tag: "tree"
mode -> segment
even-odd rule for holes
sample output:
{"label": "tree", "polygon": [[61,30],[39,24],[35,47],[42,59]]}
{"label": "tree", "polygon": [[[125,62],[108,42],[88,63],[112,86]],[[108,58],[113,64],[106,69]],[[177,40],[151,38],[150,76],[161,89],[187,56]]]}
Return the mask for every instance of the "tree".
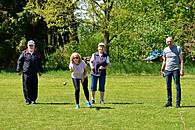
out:
{"label": "tree", "polygon": [[90,24],[95,27],[93,28],[98,28],[102,33],[104,38],[104,42],[107,46],[107,53],[109,56],[109,46],[111,41],[116,35],[111,36],[110,31],[111,14],[113,7],[114,1],[110,0],[104,0],[100,1],[96,0],[87,0],[86,2],[88,6],[88,14],[89,18],[87,22],[87,23],[91,23]]}

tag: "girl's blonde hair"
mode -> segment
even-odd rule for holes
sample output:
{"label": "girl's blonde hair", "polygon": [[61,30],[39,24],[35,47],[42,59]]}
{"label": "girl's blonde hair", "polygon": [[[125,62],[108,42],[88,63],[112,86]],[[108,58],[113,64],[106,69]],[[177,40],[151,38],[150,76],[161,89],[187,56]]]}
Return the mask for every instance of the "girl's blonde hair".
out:
{"label": "girl's blonde hair", "polygon": [[73,58],[76,57],[80,58],[78,59],[78,63],[81,63],[81,55],[79,53],[75,52],[71,54],[70,58],[70,62],[74,63],[74,62]]}

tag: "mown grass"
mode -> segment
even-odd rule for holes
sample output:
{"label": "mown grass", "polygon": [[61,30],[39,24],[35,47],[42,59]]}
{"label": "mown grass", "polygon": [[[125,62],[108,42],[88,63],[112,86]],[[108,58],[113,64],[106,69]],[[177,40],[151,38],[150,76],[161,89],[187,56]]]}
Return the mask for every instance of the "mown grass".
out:
{"label": "mown grass", "polygon": [[[109,74],[118,74],[120,75],[121,73],[137,75],[146,75],[144,74],[151,75],[158,75],[160,74],[160,70],[162,63],[163,62],[151,62],[147,63],[146,61],[136,61],[138,62],[121,63],[111,63],[108,71]],[[193,64],[186,64],[184,65],[185,71],[185,73],[191,74],[195,74],[195,65]]]}
{"label": "mown grass", "polygon": [[[195,75],[187,75],[181,79],[182,89],[182,107],[178,109],[175,108],[175,87],[173,87],[173,108],[163,108],[163,106],[166,101],[166,96],[165,79],[156,75],[143,75],[135,76],[137,75],[120,74],[116,75],[112,74],[108,74],[105,97],[105,105],[99,105],[99,94],[96,95],[96,104],[90,109],[86,107],[83,91],[81,89],[81,109],[77,110],[75,108],[74,90],[73,87],[69,72],[57,71],[49,71],[41,76],[39,79],[39,89],[38,104],[34,105],[25,105],[23,98],[21,81],[21,77],[14,73],[9,73],[1,72],[0,75],[0,127],[1,130],[25,130],[29,129],[40,130],[70,130],[74,129],[85,130],[132,130],[195,130],[195,124]],[[64,80],[65,78],[68,84],[65,86],[62,85]]]}

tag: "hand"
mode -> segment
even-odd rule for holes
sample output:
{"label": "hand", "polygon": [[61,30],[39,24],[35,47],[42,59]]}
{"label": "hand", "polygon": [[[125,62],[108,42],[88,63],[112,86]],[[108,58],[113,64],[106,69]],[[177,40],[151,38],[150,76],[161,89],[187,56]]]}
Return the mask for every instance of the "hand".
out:
{"label": "hand", "polygon": [[95,73],[95,68],[91,68],[94,73]]}
{"label": "hand", "polygon": [[42,76],[42,73],[39,72],[39,74],[38,72],[39,76]]}
{"label": "hand", "polygon": [[101,66],[100,65],[99,69],[102,70],[107,69],[105,67]]}
{"label": "hand", "polygon": [[182,76],[184,76],[184,71],[182,69],[180,72],[181,77]]}
{"label": "hand", "polygon": [[165,73],[166,72],[162,71],[160,73],[161,76],[165,77]]}
{"label": "hand", "polygon": [[94,69],[96,68],[93,66],[91,66],[92,71]]}
{"label": "hand", "polygon": [[21,72],[17,72],[18,75],[21,75],[23,73]]}
{"label": "hand", "polygon": [[74,68],[72,67],[70,67],[70,71],[73,72],[74,70]]}
{"label": "hand", "polygon": [[86,77],[82,76],[81,83],[83,83],[85,78]]}

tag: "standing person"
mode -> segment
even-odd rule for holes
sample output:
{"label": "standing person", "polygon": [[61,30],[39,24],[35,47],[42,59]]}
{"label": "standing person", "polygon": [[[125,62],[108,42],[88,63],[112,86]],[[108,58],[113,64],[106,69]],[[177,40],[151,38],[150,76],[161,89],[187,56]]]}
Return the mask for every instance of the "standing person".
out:
{"label": "standing person", "polygon": [[17,69],[15,70],[20,74],[22,71],[23,88],[23,92],[26,104],[28,105],[31,104],[35,104],[38,94],[38,79],[37,74],[38,72],[40,76],[43,69],[42,68],[41,58],[39,54],[35,51],[35,43],[33,40],[29,40],[27,45],[27,49],[23,51],[22,52],[18,59],[17,65]]}
{"label": "standing person", "polygon": [[176,97],[176,108],[178,108],[180,107],[181,99],[181,92],[180,79],[180,75],[183,76],[184,74],[184,69],[183,60],[182,51],[180,47],[175,45],[174,45],[172,37],[167,37],[166,39],[166,43],[168,47],[165,48],[163,52],[163,61],[161,69],[161,74],[165,75],[166,79],[167,95],[168,99],[166,105],[165,103],[165,107],[171,107],[172,105],[172,78],[173,76],[176,87],[177,94]]}
{"label": "standing person", "polygon": [[91,75],[91,83],[92,99],[92,104],[95,103],[95,93],[97,89],[97,82],[99,78],[99,83],[100,99],[100,103],[103,104],[104,104],[104,95],[105,89],[106,75],[106,71],[109,64],[109,56],[106,54],[105,49],[106,45],[103,43],[99,43],[98,46],[98,52],[97,52],[93,54],[92,55],[91,60],[90,58]]}
{"label": "standing person", "polygon": [[90,104],[89,99],[88,82],[87,65],[81,58],[80,54],[75,52],[75,53],[72,54],[70,58],[70,62],[69,67],[70,71],[72,72],[71,75],[75,90],[76,107],[76,109],[79,109],[80,107],[79,103],[80,89],[80,81],[81,81],[83,88],[85,96],[87,101],[86,103],[89,108],[91,107],[91,102]]}

